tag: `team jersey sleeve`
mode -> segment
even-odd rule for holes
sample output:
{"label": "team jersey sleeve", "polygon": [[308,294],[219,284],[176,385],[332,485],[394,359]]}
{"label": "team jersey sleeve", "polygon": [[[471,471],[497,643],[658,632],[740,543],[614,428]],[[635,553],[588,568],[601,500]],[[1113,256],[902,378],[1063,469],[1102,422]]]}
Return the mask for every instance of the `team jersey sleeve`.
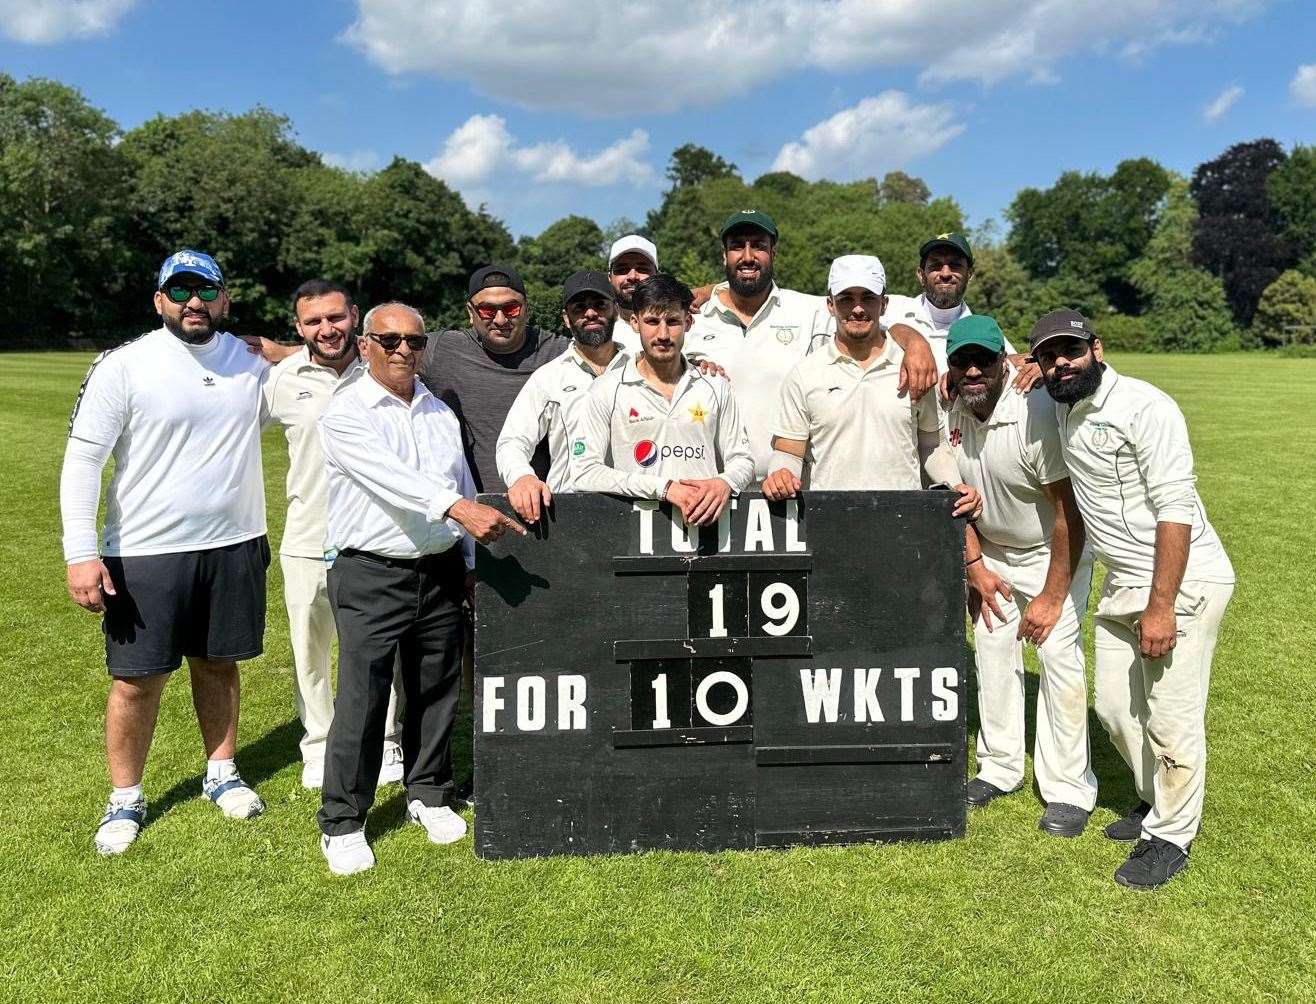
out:
{"label": "team jersey sleeve", "polygon": [[639,472],[623,472],[608,465],[612,458],[611,443],[611,422],[613,398],[619,388],[617,382],[599,379],[593,384],[579,413],[576,435],[582,442],[583,449],[573,466],[576,490],[610,493],[638,498],[661,499],[669,479]]}
{"label": "team jersey sleeve", "polygon": [[547,408],[548,398],[548,378],[552,363],[535,371],[518,393],[508,413],[496,443],[495,460],[499,476],[508,487],[522,477],[535,474],[531,460],[539,443],[548,432],[549,416]]}
{"label": "team jersey sleeve", "polygon": [[721,465],[720,477],[728,483],[734,492],[743,491],[754,479],[755,463],[734,395],[729,385],[724,383],[718,418],[717,444]]}
{"label": "team jersey sleeve", "polygon": [[1029,464],[1039,483],[1045,485],[1068,479],[1069,475],[1060,441],[1058,424],[1049,401],[1043,401],[1043,407],[1035,407],[1030,404],[1027,443]]}
{"label": "team jersey sleeve", "polygon": [[786,439],[808,442],[811,426],[800,365],[796,364],[787,375],[781,386],[776,419],[771,431],[773,435]]}
{"label": "team jersey sleeve", "polygon": [[383,502],[405,511],[422,514],[432,523],[443,519],[452,505],[464,497],[461,486],[408,467],[391,451],[363,417],[348,409],[328,409],[319,421],[319,434],[327,468],[337,470]]}
{"label": "team jersey sleeve", "polygon": [[261,384],[260,418],[260,425],[262,430],[273,423],[282,424],[278,412],[276,398],[276,393],[283,371],[276,371],[277,368],[273,367],[265,371],[266,375]]}
{"label": "team jersey sleeve", "polygon": [[1196,481],[1193,457],[1185,422],[1180,410],[1170,399],[1159,397],[1147,401],[1134,415],[1131,429],[1134,440],[1134,459],[1146,486],[1150,505],[1157,521],[1192,525],[1197,509]]}
{"label": "team jersey sleeve", "polygon": [[914,405],[918,433],[937,433],[939,441],[944,441],[946,437],[945,420],[944,414],[938,403],[936,392],[928,391]]}

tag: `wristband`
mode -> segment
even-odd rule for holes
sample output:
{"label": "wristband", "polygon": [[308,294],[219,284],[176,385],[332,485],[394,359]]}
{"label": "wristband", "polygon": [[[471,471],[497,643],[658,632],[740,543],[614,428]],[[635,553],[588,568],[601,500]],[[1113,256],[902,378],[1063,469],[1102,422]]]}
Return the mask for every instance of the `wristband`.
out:
{"label": "wristband", "polygon": [[981,554],[979,556],[965,563],[965,567],[966,569],[976,562],[982,561],[983,557]]}

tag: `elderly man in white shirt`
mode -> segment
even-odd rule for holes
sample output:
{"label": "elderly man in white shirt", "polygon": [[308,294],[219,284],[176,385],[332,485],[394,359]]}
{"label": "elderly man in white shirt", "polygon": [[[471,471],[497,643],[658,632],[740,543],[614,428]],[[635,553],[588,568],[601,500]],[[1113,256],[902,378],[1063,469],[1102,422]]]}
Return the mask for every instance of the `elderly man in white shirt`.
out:
{"label": "elderly man in white shirt", "polygon": [[1096,710],[1133,775],[1142,804],[1105,830],[1109,838],[1138,841],[1114,878],[1123,885],[1143,890],[1161,886],[1187,866],[1190,846],[1199,830],[1204,796],[1206,750],[1205,713],[1211,666],[1220,623],[1233,592],[1235,573],[1197,493],[1192,452],[1183,415],[1171,397],[1146,382],[1118,374],[1094,355],[1095,337],[1083,316],[1072,310],[1055,310],[1039,320],[1030,333],[1030,345],[1056,406],[1061,443],[1091,546],[1108,570],[1094,618]]}
{"label": "elderly man in white shirt", "polygon": [[319,822],[322,850],[334,874],[351,874],[374,866],[363,825],[375,794],[394,661],[400,656],[405,705],[402,739],[408,814],[436,844],[451,843],[466,834],[466,823],[449,807],[453,797],[451,738],[459,692],[463,626],[460,607],[474,564],[473,539],[488,543],[510,530],[525,533],[519,523],[477,502],[455,415],[419,382],[415,372],[428,340],[420,312],[404,304],[388,302],[367,312],[359,345],[368,370],[339,389],[320,421],[320,437],[329,474],[328,544],[335,556],[327,580],[339,637],[339,696],[329,736]]}

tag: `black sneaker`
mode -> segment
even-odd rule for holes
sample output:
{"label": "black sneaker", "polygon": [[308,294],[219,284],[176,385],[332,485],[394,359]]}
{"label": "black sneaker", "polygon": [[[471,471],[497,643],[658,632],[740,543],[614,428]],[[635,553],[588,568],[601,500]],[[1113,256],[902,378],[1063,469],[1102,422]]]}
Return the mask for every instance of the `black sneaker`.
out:
{"label": "black sneaker", "polygon": [[1008,793],[998,787],[976,776],[966,784],[966,801],[968,805],[977,808],[985,807],[990,801]]}
{"label": "black sneaker", "polygon": [[1055,802],[1049,803],[1039,822],[1039,829],[1050,835],[1068,838],[1079,837],[1084,831],[1091,813],[1071,804]]}
{"label": "black sneaker", "polygon": [[1115,841],[1128,842],[1136,841],[1141,837],[1143,820],[1151,811],[1151,805],[1145,802],[1140,802],[1137,807],[1133,809],[1124,817],[1109,824],[1104,828],[1103,833],[1107,838]]}
{"label": "black sneaker", "polygon": [[1188,854],[1177,846],[1160,838],[1153,837],[1148,840],[1139,840],[1128,858],[1115,872],[1115,881],[1124,886],[1143,891],[1159,888],[1189,865]]}

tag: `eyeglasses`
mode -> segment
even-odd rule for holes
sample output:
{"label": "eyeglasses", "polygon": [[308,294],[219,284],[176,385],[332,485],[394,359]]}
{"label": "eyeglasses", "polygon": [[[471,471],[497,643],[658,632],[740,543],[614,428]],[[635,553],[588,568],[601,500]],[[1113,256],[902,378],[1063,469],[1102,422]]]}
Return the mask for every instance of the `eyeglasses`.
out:
{"label": "eyeglasses", "polygon": [[488,303],[471,304],[481,319],[488,321],[494,320],[498,313],[502,312],[507,319],[514,319],[520,316],[524,307],[523,303],[518,300],[500,304]]}
{"label": "eyeglasses", "polygon": [[206,303],[213,302],[219,296],[220,288],[214,285],[189,286],[178,284],[173,284],[165,287],[165,293],[170,300],[177,304],[186,304],[194,295]]}
{"label": "eyeglasses", "polygon": [[415,353],[423,352],[428,343],[428,335],[409,335],[405,336],[393,334],[378,335],[371,333],[366,336],[378,344],[388,353],[396,352],[404,340],[410,350]]}

